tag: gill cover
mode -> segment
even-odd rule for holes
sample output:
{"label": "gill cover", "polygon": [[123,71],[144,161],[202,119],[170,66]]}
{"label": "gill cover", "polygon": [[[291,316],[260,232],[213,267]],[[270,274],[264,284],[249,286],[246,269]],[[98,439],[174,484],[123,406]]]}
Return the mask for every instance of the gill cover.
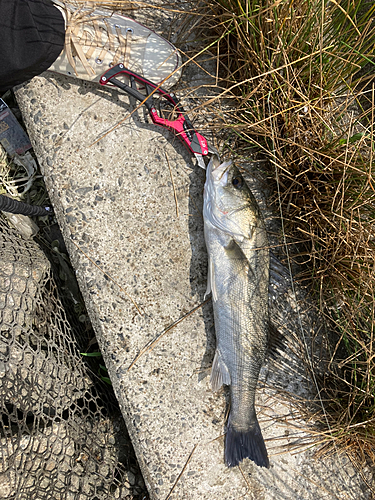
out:
{"label": "gill cover", "polygon": [[249,224],[245,227],[240,226],[238,214],[243,210],[249,210],[249,190],[245,184],[243,189],[239,192],[231,186],[229,186],[231,169],[235,168],[232,164],[231,160],[220,164],[217,158],[213,156],[208,164],[206,172],[206,181],[204,191],[204,208],[203,210],[204,220],[208,222],[216,229],[223,232],[230,238],[241,244],[244,239],[250,239],[252,235],[252,228]]}

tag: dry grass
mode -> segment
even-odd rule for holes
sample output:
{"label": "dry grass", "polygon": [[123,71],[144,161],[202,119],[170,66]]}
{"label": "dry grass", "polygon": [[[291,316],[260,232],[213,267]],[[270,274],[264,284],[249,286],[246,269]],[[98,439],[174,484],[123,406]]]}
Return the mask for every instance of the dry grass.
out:
{"label": "dry grass", "polygon": [[280,0],[276,2],[269,0],[217,0],[209,5],[211,27],[217,32],[222,79],[227,85],[226,96],[230,96],[236,105],[224,128],[239,138],[236,147],[245,155],[249,150],[260,149],[269,159],[273,174],[278,183],[279,197],[285,232],[299,240],[303,237],[306,241],[298,257],[304,259],[304,273],[297,277],[302,281],[312,283],[322,313],[331,321],[338,338],[329,364],[330,372],[318,389],[330,397],[324,402],[328,420],[322,419],[322,424],[331,428],[326,434],[327,446],[340,444],[362,463],[367,459],[375,466],[374,446],[375,442],[375,351],[374,344],[375,180],[372,173],[374,152],[373,133],[375,90],[370,78],[363,68],[372,64],[375,39],[374,5],[365,1]]}

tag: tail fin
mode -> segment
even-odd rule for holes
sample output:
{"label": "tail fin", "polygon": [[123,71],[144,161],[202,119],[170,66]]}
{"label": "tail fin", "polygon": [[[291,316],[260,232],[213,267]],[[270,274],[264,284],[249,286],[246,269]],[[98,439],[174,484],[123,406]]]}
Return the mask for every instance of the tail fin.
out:
{"label": "tail fin", "polygon": [[237,431],[231,426],[229,421],[226,435],[225,452],[225,462],[228,467],[233,467],[238,465],[243,459],[248,458],[253,461],[259,466],[269,468],[269,461],[267,451],[258,421],[246,432]]}

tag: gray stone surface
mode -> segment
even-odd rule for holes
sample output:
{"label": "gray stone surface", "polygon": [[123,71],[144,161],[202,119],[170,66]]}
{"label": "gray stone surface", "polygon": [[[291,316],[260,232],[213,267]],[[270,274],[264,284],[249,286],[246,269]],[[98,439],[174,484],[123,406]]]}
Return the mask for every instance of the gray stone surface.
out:
{"label": "gray stone surface", "polygon": [[[370,498],[361,480],[343,456],[317,461],[311,458],[312,451],[295,453],[291,444],[305,436],[303,423],[294,409],[291,397],[282,397],[274,388],[280,386],[292,393],[301,394],[305,379],[291,364],[279,362],[279,372],[274,372],[276,364],[268,363],[262,371],[263,388],[258,390],[258,414],[270,456],[271,466],[269,470],[260,469],[250,462],[243,463],[241,468],[227,469],[223,462],[223,437],[227,401],[225,392],[213,394],[209,386],[209,373],[214,351],[212,304],[205,304],[160,338],[154,348],[142,355],[129,371],[129,366],[140,351],[167,327],[202,302],[206,286],[207,259],[203,237],[202,202],[204,171],[194,166],[190,155],[170,132],[145,122],[142,111],[137,112],[106,136],[101,137],[132,110],[128,99],[116,91],[46,73],[17,90],[17,98],[37,155],[105,361],[149,491],[152,499],[216,500],[247,499],[351,499]],[[171,168],[178,201],[178,217],[168,162]],[[297,307],[289,295],[283,299],[292,312]],[[129,296],[136,302],[140,315]]]}

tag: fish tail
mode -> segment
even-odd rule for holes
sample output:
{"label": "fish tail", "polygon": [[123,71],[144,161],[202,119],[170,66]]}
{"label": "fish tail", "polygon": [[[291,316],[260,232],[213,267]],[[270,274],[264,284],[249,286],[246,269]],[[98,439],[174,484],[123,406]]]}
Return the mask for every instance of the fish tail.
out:
{"label": "fish tail", "polygon": [[231,425],[229,420],[226,434],[225,451],[225,462],[228,467],[233,467],[238,465],[243,459],[248,458],[253,461],[259,466],[269,468],[269,461],[267,451],[258,421],[256,420],[253,426],[246,431],[236,431]]}

